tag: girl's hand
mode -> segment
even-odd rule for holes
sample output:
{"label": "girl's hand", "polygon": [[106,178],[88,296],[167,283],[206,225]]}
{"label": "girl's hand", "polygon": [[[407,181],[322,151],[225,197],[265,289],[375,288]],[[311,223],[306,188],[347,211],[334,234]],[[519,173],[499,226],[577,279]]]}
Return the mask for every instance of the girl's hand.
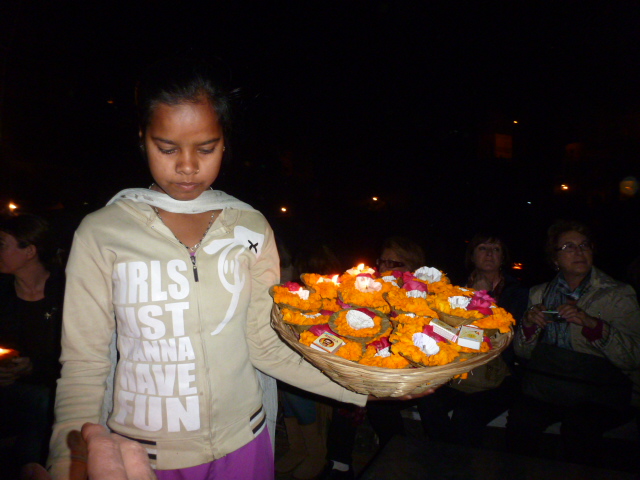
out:
{"label": "girl's hand", "polygon": [[415,399],[423,397],[434,393],[438,387],[434,387],[427,390],[421,393],[417,394],[410,394],[402,396],[396,397],[379,397],[372,395],[368,395],[368,402],[375,401],[403,401]]}
{"label": "girl's hand", "polygon": [[544,313],[541,313],[547,308],[542,304],[538,304],[536,305],[532,305],[525,314],[523,320],[524,326],[528,327],[536,325],[544,329],[549,322],[545,317]]}
{"label": "girl's hand", "polygon": [[564,304],[558,307],[558,312],[561,317],[565,319],[568,323],[572,323],[590,328],[595,328],[599,320],[586,314],[586,312],[575,305],[568,304]]}

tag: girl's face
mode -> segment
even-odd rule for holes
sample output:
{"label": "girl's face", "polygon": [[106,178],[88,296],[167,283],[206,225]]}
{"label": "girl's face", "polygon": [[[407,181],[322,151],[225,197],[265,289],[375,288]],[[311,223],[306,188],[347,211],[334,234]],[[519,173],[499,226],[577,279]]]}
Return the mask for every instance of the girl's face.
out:
{"label": "girl's face", "polygon": [[145,132],[140,137],[144,143],[151,173],[157,190],[163,192],[177,200],[193,200],[210,187],[218,176],[222,160],[224,145],[223,131],[215,111],[208,101],[204,100],[200,103],[187,103],[175,105],[159,104],[155,109]]}

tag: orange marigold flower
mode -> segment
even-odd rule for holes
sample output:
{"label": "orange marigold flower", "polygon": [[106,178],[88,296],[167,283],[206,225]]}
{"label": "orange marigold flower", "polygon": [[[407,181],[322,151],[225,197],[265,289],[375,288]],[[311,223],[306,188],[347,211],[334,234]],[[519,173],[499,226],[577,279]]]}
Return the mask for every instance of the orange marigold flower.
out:
{"label": "orange marigold flower", "polygon": [[346,317],[347,313],[351,311],[351,309],[341,310],[338,314],[334,316],[334,321],[336,326],[335,331],[338,335],[365,338],[373,337],[381,333],[382,318],[377,315],[373,318],[374,326],[369,328],[355,329],[350,326]]}
{"label": "orange marigold flower", "polygon": [[[312,273],[306,273],[301,275],[301,279],[306,286],[311,288],[324,299],[336,299],[338,290],[337,276],[325,276]],[[334,277],[336,281],[334,282]]]}
{"label": "orange marigold flower", "polygon": [[494,308],[491,308],[493,314],[473,322],[474,325],[484,329],[497,329],[502,333],[506,333],[510,331],[512,327],[516,322],[512,315],[502,308],[498,307]]}
{"label": "orange marigold flower", "polygon": [[[364,354],[363,344],[343,338],[342,339],[346,343],[333,353],[334,354],[351,361],[357,362]],[[305,345],[309,346],[319,337],[308,330],[300,334],[299,342]]]}
{"label": "orange marigold flower", "polygon": [[341,357],[351,361],[358,362],[362,358],[363,354],[363,344],[343,338],[346,343],[337,350],[336,349],[335,354]]}
{"label": "orange marigold flower", "polygon": [[451,308],[449,301],[449,296],[469,296],[467,295],[451,295],[437,294],[435,295],[431,295],[427,297],[427,302],[431,308],[451,315],[469,319],[479,319],[484,318],[483,314],[476,310],[468,310],[461,308]]}
{"label": "orange marigold flower", "polygon": [[296,308],[304,311],[319,310],[322,306],[322,300],[319,294],[310,291],[308,300],[305,300],[295,293],[291,292],[287,287],[279,285],[275,285],[272,290],[273,292],[274,301],[279,304]]}
{"label": "orange marigold flower", "polygon": [[410,363],[402,356],[392,353],[389,357],[376,356],[377,350],[374,346],[368,346],[365,355],[358,362],[365,365],[387,368],[400,369],[409,367]]}
{"label": "orange marigold flower", "polygon": [[473,289],[456,286],[449,283],[447,278],[447,282],[441,281],[428,284],[429,292],[431,294],[442,296],[447,298],[451,296],[465,296],[472,297],[474,293]]}
{"label": "orange marigold flower", "polygon": [[[382,288],[376,292],[361,292],[355,287],[356,277],[349,277],[342,282],[338,290],[339,296],[343,302],[353,306],[362,307],[371,307],[386,313],[390,313],[390,308],[383,296],[384,288]],[[376,283],[389,285],[380,280],[375,280]]]}
{"label": "orange marigold flower", "polygon": [[460,352],[467,353],[485,353],[492,349],[490,347],[487,342],[482,342],[481,347],[480,345],[480,350],[472,349],[470,348],[457,345],[459,349]]}
{"label": "orange marigold flower", "polygon": [[329,323],[330,315],[322,315],[319,313],[305,313],[293,310],[286,308],[282,308],[282,318],[285,323],[300,325],[317,325]]}
{"label": "orange marigold flower", "polygon": [[434,318],[437,318],[437,314],[428,304],[427,299],[423,298],[414,298],[407,296],[406,290],[402,289],[396,289],[389,291],[386,295],[386,299],[395,311],[414,313],[418,315]]}
{"label": "orange marigold flower", "polygon": [[331,299],[327,298],[323,298],[322,301],[322,310],[326,310],[334,312],[336,312],[342,309],[342,307],[338,304],[336,299],[334,298]]}
{"label": "orange marigold flower", "polygon": [[419,320],[422,317],[416,317],[415,321],[411,323],[399,323],[394,333],[389,337],[392,344],[391,350],[396,353],[401,354],[415,362],[427,366],[444,365],[450,363],[459,355],[457,346],[452,345],[444,342],[436,342],[440,349],[440,351],[434,355],[428,356],[418,347],[413,343],[413,335],[417,333],[421,333],[425,325],[429,323],[430,319]]}
{"label": "orange marigold flower", "polygon": [[313,334],[308,330],[301,332],[300,335],[299,342],[305,345],[310,346],[315,340],[318,336]]}

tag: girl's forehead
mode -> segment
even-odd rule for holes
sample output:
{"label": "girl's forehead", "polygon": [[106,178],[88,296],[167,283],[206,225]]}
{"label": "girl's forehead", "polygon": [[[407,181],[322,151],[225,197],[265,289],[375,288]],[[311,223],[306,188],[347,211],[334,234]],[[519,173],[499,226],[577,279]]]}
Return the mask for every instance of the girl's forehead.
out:
{"label": "girl's forehead", "polygon": [[210,103],[205,101],[197,103],[191,102],[187,102],[173,105],[161,103],[156,106],[149,120],[149,124],[146,130],[159,130],[165,132],[179,131],[197,129],[221,130],[219,118],[214,108]]}

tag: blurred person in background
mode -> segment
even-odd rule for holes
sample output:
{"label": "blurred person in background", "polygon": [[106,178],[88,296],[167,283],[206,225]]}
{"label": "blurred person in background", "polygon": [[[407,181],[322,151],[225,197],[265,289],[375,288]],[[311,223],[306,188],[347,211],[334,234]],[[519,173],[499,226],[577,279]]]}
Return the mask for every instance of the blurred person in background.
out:
{"label": "blurred person in background", "polygon": [[[349,480],[355,478],[355,474],[353,466],[353,453],[358,427],[365,421],[365,408],[344,404],[335,406],[329,429],[327,442],[328,456],[328,462],[324,472],[320,478],[336,480],[340,479]],[[411,239],[399,236],[395,236],[384,239],[376,265],[380,273],[389,271],[412,272],[425,265],[425,256],[424,251],[420,245]],[[369,402],[366,407],[366,415],[378,438],[380,450],[384,447],[394,435],[405,435],[404,422],[400,411],[411,405],[404,402],[390,401],[379,402]]]}
{"label": "blurred person in background", "polygon": [[52,410],[56,381],[59,376],[60,335],[64,280],[61,266],[56,260],[56,252],[49,223],[36,215],[24,214],[0,219],[0,309],[0,347],[18,350],[18,356],[2,363],[0,369],[0,432],[5,436],[17,436],[10,458],[11,468],[15,469],[30,462],[44,462],[52,423]]}
{"label": "blurred person in background", "polygon": [[640,364],[640,310],[634,290],[628,285],[613,279],[593,265],[594,246],[591,234],[586,225],[573,221],[560,221],[550,227],[547,236],[546,253],[557,274],[551,281],[532,288],[529,297],[529,308],[517,330],[514,341],[515,353],[527,361],[522,382],[523,395],[509,412],[507,426],[507,445],[515,452],[528,455],[538,455],[543,432],[549,425],[560,422],[564,459],[569,462],[598,465],[603,459],[602,439],[605,432],[633,419],[632,386],[636,389],[633,395],[633,404],[637,406],[640,397],[637,390]]}
{"label": "blurred person in background", "polygon": [[[425,433],[431,440],[478,446],[482,445],[484,427],[494,419],[509,409],[519,394],[520,378],[512,349],[510,345],[498,358],[469,372],[468,378],[464,380],[454,380],[449,385],[441,387],[435,394],[418,400],[418,408]],[[465,255],[465,266],[470,273],[464,286],[478,290],[484,290],[496,301],[497,305],[506,310],[518,321],[526,310],[528,298],[528,289],[522,286],[519,280],[508,271],[510,256],[506,243],[498,236],[491,233],[478,233],[468,243]]]}
{"label": "blurred person in background", "polygon": [[[287,473],[291,472],[294,479],[305,480],[316,478],[322,471],[326,462],[326,419],[327,415],[323,415],[325,403],[318,402],[316,396],[280,382],[280,391],[283,401],[284,420],[289,446],[288,451],[275,463],[276,473]],[[283,275],[280,282],[291,281],[298,282],[302,273],[315,273],[323,275],[340,274],[343,270],[335,253],[326,245],[305,245],[293,258],[293,271],[290,278],[286,279]]]}

